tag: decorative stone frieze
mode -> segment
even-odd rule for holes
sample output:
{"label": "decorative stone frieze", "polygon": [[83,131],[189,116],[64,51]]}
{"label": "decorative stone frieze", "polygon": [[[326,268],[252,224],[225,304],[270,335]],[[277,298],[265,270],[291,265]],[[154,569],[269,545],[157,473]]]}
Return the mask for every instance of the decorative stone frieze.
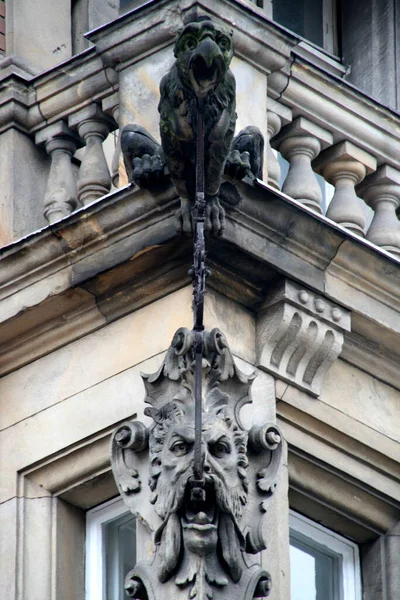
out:
{"label": "decorative stone frieze", "polygon": [[111,178],[109,170],[102,145],[111,130],[115,129],[115,124],[114,120],[104,113],[97,104],[91,104],[69,117],[69,127],[77,129],[80,137],[84,140],[86,147],[81,164],[78,182],[78,197],[80,202],[85,205],[103,196],[109,192],[111,188]]}
{"label": "decorative stone frieze", "polygon": [[[267,538],[263,524],[281,465],[283,440],[274,423],[255,425],[248,431],[241,425],[240,414],[241,407],[250,402],[250,389],[256,374],[246,375],[237,368],[222,332],[217,329],[204,333],[204,343],[200,369],[202,381],[201,444],[197,447],[198,416],[195,395],[197,390],[195,332],[181,327],[175,334],[160,369],[152,375],[143,375],[149,407],[143,412],[154,421],[149,428],[137,421],[122,423],[113,435],[111,462],[116,483],[126,504],[154,533],[155,552],[147,561],[139,561],[126,577],[125,589],[129,597],[140,599],[173,598],[184,600],[230,599],[245,600],[267,596],[271,589],[271,577],[254,555],[266,547]],[[202,480],[196,474],[197,455],[201,458]]]}
{"label": "decorative stone frieze", "polygon": [[345,331],[350,331],[350,312],[342,307],[302,286],[286,279],[279,284],[268,297],[262,306],[257,320],[257,365],[278,377],[315,396],[319,396],[325,375],[335,359],[339,356],[343,345]]}
{"label": "decorative stone frieze", "polygon": [[271,139],[277,135],[283,125],[285,125],[290,122],[292,118],[290,109],[280,104],[276,101],[269,97],[268,98],[267,125],[268,136],[267,137],[266,144],[268,171],[268,184],[277,189],[280,190],[280,185],[281,169],[277,158],[271,147]]}
{"label": "decorative stone frieze", "polygon": [[283,192],[317,212],[322,214],[322,192],[311,166],[311,162],[319,153],[322,149],[332,144],[333,139],[331,134],[321,127],[302,117],[298,117],[293,122],[282,129],[273,144],[290,163],[289,171],[282,188]]}
{"label": "decorative stone frieze", "polygon": [[43,144],[47,152],[51,157],[51,165],[44,200],[44,214],[49,223],[53,223],[68,215],[76,209],[78,203],[77,198],[77,188],[72,166],[71,160],[76,150],[81,144],[78,137],[63,121],[59,121],[36,134],[35,140],[37,144]]}
{"label": "decorative stone frieze", "polygon": [[367,174],[372,173],[376,168],[377,161],[374,157],[350,142],[344,141],[324,151],[313,163],[313,168],[319,173],[330,183],[335,186],[335,192],[327,211],[326,216],[354,233],[363,237],[365,236],[366,222],[365,208],[360,198],[356,195],[355,186],[361,182]]}
{"label": "decorative stone frieze", "polygon": [[357,188],[357,192],[364,200],[375,212],[373,219],[367,233],[367,239],[370,241],[395,255],[400,257],[400,224],[397,216],[396,211],[400,205],[400,171],[397,170],[387,165],[383,165],[374,173],[365,179]]}

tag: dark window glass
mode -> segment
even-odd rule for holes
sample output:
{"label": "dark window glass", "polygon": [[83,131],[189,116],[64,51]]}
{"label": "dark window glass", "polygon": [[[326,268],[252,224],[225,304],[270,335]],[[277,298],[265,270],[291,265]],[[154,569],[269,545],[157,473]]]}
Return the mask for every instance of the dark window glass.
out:
{"label": "dark window glass", "polygon": [[273,2],[273,19],[278,23],[319,46],[323,48],[323,13],[322,0],[277,0]]}

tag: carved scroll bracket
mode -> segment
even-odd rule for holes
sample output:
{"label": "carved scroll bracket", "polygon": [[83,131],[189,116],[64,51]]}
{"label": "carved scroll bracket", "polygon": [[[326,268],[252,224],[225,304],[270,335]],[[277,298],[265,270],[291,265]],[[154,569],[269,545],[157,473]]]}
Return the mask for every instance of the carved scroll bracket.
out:
{"label": "carved scroll bracket", "polygon": [[325,375],[342,350],[345,331],[350,331],[350,312],[344,308],[305,287],[286,279],[281,282],[270,294],[264,303],[259,314],[257,325],[257,365],[276,376],[317,397],[319,396]]}

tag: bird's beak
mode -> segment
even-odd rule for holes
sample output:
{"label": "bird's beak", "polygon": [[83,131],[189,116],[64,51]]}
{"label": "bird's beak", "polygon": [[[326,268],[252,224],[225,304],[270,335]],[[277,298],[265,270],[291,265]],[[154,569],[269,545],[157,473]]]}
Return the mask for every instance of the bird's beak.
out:
{"label": "bird's beak", "polygon": [[195,92],[198,98],[203,98],[209,93],[215,90],[219,84],[225,72],[225,60],[219,47],[211,38],[207,37],[199,44],[190,61],[189,68],[189,75]]}

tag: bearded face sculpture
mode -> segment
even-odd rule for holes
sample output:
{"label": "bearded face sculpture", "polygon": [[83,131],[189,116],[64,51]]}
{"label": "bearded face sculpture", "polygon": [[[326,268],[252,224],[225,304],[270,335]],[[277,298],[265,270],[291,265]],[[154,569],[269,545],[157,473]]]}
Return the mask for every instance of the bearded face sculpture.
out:
{"label": "bearded face sculpture", "polygon": [[239,412],[243,404],[251,401],[249,395],[254,375],[245,376],[236,366],[223,335],[218,329],[204,335],[201,452],[202,482],[194,479],[195,447],[193,331],[182,328],[176,333],[160,370],[152,375],[143,375],[150,405],[144,412],[154,420],[149,430],[143,424],[135,422],[124,423],[114,434],[112,445],[112,462],[115,478],[124,499],[132,511],[140,514],[140,496],[144,454],[148,453],[150,501],[154,508],[156,526],[154,531],[155,553],[148,563],[139,564],[127,575],[126,590],[131,597],[152,600],[170,597],[201,600],[234,597],[248,600],[267,595],[271,586],[270,578],[252,556],[265,547],[262,531],[262,518],[265,514],[267,501],[273,491],[281,456],[281,439],[275,425],[254,427],[248,432],[241,426]]}

